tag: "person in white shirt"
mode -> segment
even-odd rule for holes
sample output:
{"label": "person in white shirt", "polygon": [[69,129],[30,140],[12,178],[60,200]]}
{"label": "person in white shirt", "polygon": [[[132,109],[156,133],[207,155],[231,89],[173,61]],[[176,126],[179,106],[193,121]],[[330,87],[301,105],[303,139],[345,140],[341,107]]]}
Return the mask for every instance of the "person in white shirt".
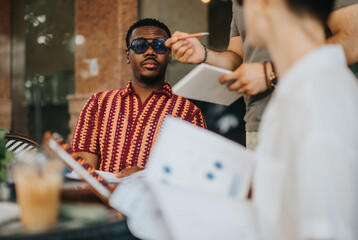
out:
{"label": "person in white shirt", "polygon": [[358,239],[358,155],[358,83],[347,67],[346,60],[342,47],[338,45],[325,45],[324,25],[334,4],[334,0],[244,0],[243,6],[248,37],[251,45],[267,47],[273,60],[276,64],[276,69],[281,78],[263,115],[259,133],[259,143],[256,153],[257,162],[253,190],[253,199],[256,210],[260,233],[263,239]]}
{"label": "person in white shirt", "polygon": [[[250,43],[259,47],[267,47],[274,63],[280,79],[263,115],[259,131],[259,143],[254,155],[256,159],[253,190],[253,214],[258,223],[259,239],[280,240],[358,240],[358,153],[358,82],[347,66],[343,48],[339,45],[326,45],[324,24],[333,8],[334,0],[244,0],[243,4],[247,33]],[[176,211],[168,211],[169,208],[177,208],[181,201],[158,207],[163,213],[163,221]],[[188,218],[200,219],[200,212],[187,206],[182,208],[195,213],[174,217],[183,219]],[[235,228],[223,235],[222,239],[229,239],[235,233]],[[201,234],[194,224],[185,230]],[[206,220],[203,225],[208,224],[210,218],[205,211],[202,217]],[[251,223],[244,210],[239,216]],[[243,228],[244,233],[240,239],[247,239],[248,235]],[[223,220],[222,226],[234,227]],[[217,209],[213,206],[214,214],[210,215],[214,220]],[[175,176],[185,177],[185,171]],[[165,228],[165,224],[158,224],[159,228]],[[189,144],[199,144],[194,141]],[[174,235],[174,239],[181,239]]]}

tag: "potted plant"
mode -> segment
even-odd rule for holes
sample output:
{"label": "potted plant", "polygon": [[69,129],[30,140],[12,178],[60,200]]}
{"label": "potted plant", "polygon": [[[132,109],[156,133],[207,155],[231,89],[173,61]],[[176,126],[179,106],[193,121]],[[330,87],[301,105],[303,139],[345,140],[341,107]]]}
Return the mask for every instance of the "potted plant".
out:
{"label": "potted plant", "polygon": [[7,150],[6,147],[6,139],[5,139],[7,131],[4,129],[0,129],[0,200],[8,200],[10,196],[10,191],[7,182],[7,166],[6,166],[13,158],[13,153]]}

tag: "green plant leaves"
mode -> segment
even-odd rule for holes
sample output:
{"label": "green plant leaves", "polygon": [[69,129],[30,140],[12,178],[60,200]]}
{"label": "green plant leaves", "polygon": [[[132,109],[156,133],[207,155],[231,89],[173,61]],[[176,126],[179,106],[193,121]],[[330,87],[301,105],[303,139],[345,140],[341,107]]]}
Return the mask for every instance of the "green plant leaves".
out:
{"label": "green plant leaves", "polygon": [[6,169],[6,164],[8,164],[13,158],[13,153],[9,151],[6,150],[6,139],[5,141],[6,134],[6,130],[2,129],[0,129],[0,182],[4,182],[7,180]]}

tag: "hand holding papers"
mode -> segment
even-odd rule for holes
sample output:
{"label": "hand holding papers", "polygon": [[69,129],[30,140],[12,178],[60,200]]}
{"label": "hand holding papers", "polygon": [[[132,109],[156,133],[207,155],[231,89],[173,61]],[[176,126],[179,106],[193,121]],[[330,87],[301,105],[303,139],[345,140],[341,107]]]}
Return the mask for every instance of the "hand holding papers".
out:
{"label": "hand holding papers", "polygon": [[[154,195],[148,185],[143,178],[137,178],[134,180],[121,183],[116,189],[109,200],[110,205],[124,214],[128,217],[128,227],[135,236],[141,239],[166,240],[171,239],[169,231],[163,218],[159,207]],[[144,173],[146,170],[140,171]]]}
{"label": "hand holding papers", "polygon": [[[143,179],[138,179],[128,183],[120,183],[110,199],[111,205],[125,213],[128,217],[128,225],[133,234],[143,239],[240,239],[251,240],[257,238],[251,203],[245,201],[251,180],[254,163],[251,153],[238,144],[218,135],[194,126],[182,120],[167,117],[165,121],[160,135],[155,145],[148,162]],[[144,224],[144,218],[148,225]]]}
{"label": "hand holding papers", "polygon": [[231,71],[209,65],[205,64],[200,64],[180,80],[173,88],[173,93],[191,99],[225,105],[227,106],[231,104],[235,101],[242,96],[234,91],[229,91],[226,84],[222,85],[219,82],[219,78],[224,74],[232,73]]}

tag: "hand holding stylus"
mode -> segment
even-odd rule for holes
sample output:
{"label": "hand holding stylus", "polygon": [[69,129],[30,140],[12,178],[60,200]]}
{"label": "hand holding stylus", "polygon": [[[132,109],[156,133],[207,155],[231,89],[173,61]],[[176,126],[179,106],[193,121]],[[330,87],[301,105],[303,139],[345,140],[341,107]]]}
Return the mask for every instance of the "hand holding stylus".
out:
{"label": "hand holding stylus", "polygon": [[168,48],[172,49],[172,53],[176,60],[180,62],[185,63],[197,64],[202,62],[205,58],[205,49],[202,44],[197,38],[202,36],[209,35],[209,33],[205,32],[196,33],[192,34],[183,33],[183,32],[176,31],[165,43]]}

